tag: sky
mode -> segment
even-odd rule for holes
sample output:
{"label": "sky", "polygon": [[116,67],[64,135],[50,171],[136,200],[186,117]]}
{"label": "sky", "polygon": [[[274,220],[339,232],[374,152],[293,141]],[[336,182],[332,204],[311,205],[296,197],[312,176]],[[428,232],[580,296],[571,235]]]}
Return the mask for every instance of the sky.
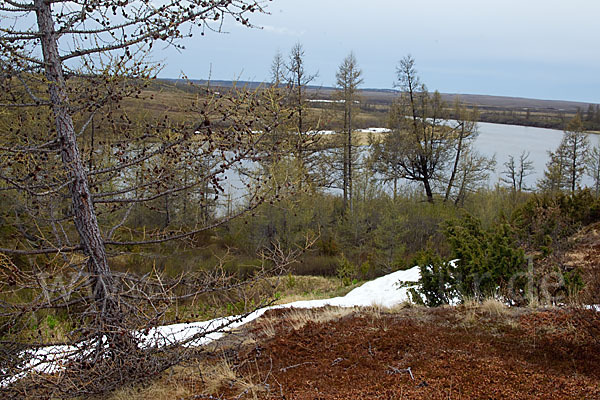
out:
{"label": "sky", "polygon": [[192,79],[269,81],[270,63],[278,50],[286,57],[294,43],[303,44],[307,72],[319,74],[313,84],[334,87],[336,70],[346,55],[353,50],[363,71],[364,88],[393,88],[396,78],[396,67],[400,59],[409,54],[415,58],[419,76],[429,89],[446,93],[479,94],[600,103],[600,52],[598,46],[600,35],[600,0],[419,0],[415,1],[397,0],[275,0],[267,2],[268,15],[255,15],[250,21],[259,28],[250,29],[229,21],[224,24],[225,33],[208,32],[183,41],[186,50],[178,51],[172,48],[158,48],[152,56],[165,65],[159,77],[174,78],[184,75]]}

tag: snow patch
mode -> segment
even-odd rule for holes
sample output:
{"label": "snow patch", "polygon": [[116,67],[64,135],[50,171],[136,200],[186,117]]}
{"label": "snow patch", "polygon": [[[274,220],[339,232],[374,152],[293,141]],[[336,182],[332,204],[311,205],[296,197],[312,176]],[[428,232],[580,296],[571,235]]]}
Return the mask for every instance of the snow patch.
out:
{"label": "snow patch", "polygon": [[372,127],[373,128],[369,128],[361,130],[361,132],[372,133],[388,133],[392,132],[391,129],[386,128],[382,128]]}
{"label": "snow patch", "polygon": [[318,131],[308,131],[307,134],[312,135],[333,135],[337,133],[336,131],[330,130],[322,130]]}
{"label": "snow patch", "polygon": [[[260,317],[268,310],[295,308],[308,309],[328,306],[343,307],[364,307],[373,306],[390,307],[400,304],[409,300],[408,290],[416,286],[404,287],[417,282],[420,278],[420,271],[418,266],[408,270],[395,272],[366,283],[352,290],[346,296],[319,300],[299,301],[287,304],[268,307],[257,310],[246,316],[235,316],[219,318],[207,321],[157,327],[146,331],[137,331],[132,334],[140,340],[140,347],[161,347],[188,341],[187,346],[202,346],[220,338],[229,330],[235,329]],[[85,353],[91,347],[89,343],[80,343],[75,346],[52,346],[27,351],[22,355],[27,357],[29,361],[20,369],[24,372],[0,381],[0,387],[7,386],[24,377],[28,372],[33,371],[49,374],[61,370],[66,362]]]}
{"label": "snow patch", "polygon": [[391,307],[410,300],[408,291],[416,286],[400,287],[404,284],[416,283],[420,278],[420,271],[418,266],[408,270],[395,272],[368,282],[354,289],[344,296],[327,299],[299,301],[286,304],[268,307],[257,310],[245,317],[239,316],[226,317],[197,323],[171,325],[154,328],[146,335],[140,335],[145,346],[160,346],[172,344],[188,340],[194,336],[206,332],[212,332],[194,341],[190,342],[189,346],[198,346],[206,344],[218,339],[228,330],[235,329],[260,317],[267,311],[273,309],[287,309],[291,308],[310,309],[328,306],[339,307],[365,307],[372,306]]}

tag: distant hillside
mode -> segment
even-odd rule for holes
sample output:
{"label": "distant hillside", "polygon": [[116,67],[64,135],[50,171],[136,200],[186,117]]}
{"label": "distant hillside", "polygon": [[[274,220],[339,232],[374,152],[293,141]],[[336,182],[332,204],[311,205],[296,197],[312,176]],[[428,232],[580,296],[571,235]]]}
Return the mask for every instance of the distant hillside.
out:
{"label": "distant hillside", "polygon": [[[578,108],[584,111],[588,109],[588,103],[568,101],[535,99],[524,98],[486,95],[464,94],[455,94],[443,93],[441,98],[448,103],[452,103],[457,96],[465,103],[469,105],[475,105],[481,108],[488,109],[536,110],[561,111],[568,113],[574,113]],[[384,89],[366,88],[360,90],[362,96],[366,101],[384,104],[392,102],[394,98],[398,95],[399,91],[392,89]],[[194,84],[201,85],[208,85],[212,87],[217,87],[230,88],[234,86],[239,87],[246,87],[250,89],[254,89],[267,84],[263,82],[212,80],[210,82],[205,80],[191,80]],[[314,99],[329,99],[336,88],[330,87],[308,86],[308,89]],[[161,80],[177,84],[185,81],[178,79],[163,79]]]}

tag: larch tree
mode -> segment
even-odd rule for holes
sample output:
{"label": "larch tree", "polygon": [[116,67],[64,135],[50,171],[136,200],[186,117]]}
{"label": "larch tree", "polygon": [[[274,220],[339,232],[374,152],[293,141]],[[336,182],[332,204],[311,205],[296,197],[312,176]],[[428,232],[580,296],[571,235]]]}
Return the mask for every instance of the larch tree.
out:
{"label": "larch tree", "polygon": [[544,178],[540,181],[539,185],[542,190],[551,191],[566,191],[575,192],[585,172],[589,149],[589,140],[584,130],[583,123],[579,112],[576,116],[569,121],[560,144],[554,152],[549,152],[550,159],[544,174]]}
{"label": "larch tree", "polygon": [[278,50],[274,56],[272,60],[270,71],[270,83],[275,86],[279,87],[280,84],[285,83],[286,78],[286,67],[285,60],[282,53]]}
{"label": "larch tree", "polygon": [[454,159],[446,187],[446,191],[444,197],[444,202],[448,201],[453,190],[457,176],[460,164],[464,154],[470,151],[474,140],[478,137],[477,126],[477,122],[479,114],[477,108],[468,111],[465,106],[460,104],[459,98],[455,98],[455,104],[456,126],[453,128],[454,136],[452,140],[454,148]]}
{"label": "larch tree", "polygon": [[567,179],[567,158],[565,146],[560,145],[555,151],[548,151],[549,160],[546,165],[546,169],[544,172],[544,176],[538,183],[538,189],[548,192],[558,192],[567,190],[568,186]]}
{"label": "larch tree", "polygon": [[563,140],[563,144],[566,149],[566,153],[568,161],[567,168],[567,182],[572,193],[574,193],[579,183],[585,172],[585,167],[589,149],[589,140],[584,130],[583,122],[580,113],[577,113],[575,117],[568,123]]}
{"label": "larch tree", "polygon": [[[171,43],[183,37],[186,24],[193,24],[210,29],[210,21],[218,21],[228,14],[249,26],[246,15],[262,9],[259,3],[240,1],[167,2],[159,6],[143,1],[70,2],[37,0],[26,2],[3,0],[0,9],[5,13],[0,48],[4,86],[11,94],[18,90],[20,95],[12,94],[13,100],[2,105],[8,108],[46,107],[51,111],[53,123],[45,142],[13,147],[9,151],[27,153],[58,151],[66,177],[65,183],[48,185],[49,191],[68,186],[71,199],[72,217],[81,242],[76,247],[82,250],[88,259],[88,267],[96,280],[94,293],[108,313],[111,307],[113,285],[106,255],[106,248],[95,209],[95,199],[112,196],[93,194],[90,185],[91,176],[108,173],[102,170],[87,170],[77,138],[92,121],[92,117],[104,106],[125,95],[115,90],[105,92],[104,98],[72,99],[80,94],[66,84],[69,77],[90,76],[96,79],[95,84],[101,84],[101,74],[126,76],[130,78],[147,78],[151,72],[141,60],[140,55],[149,50],[156,41]],[[31,16],[35,18],[34,26],[23,30],[8,22],[14,19],[23,22]],[[76,131],[74,118],[80,111],[88,111],[88,117]],[[3,180],[15,189],[32,190],[33,186],[24,183],[21,188],[8,176],[3,176]],[[36,253],[55,252],[65,249],[38,249]],[[80,87],[81,91],[93,89]],[[150,158],[145,153],[141,158]]]}
{"label": "larch tree", "polygon": [[317,74],[311,74],[305,68],[305,51],[303,45],[298,42],[291,48],[288,58],[288,62],[285,64],[287,73],[287,81],[290,91],[290,101],[295,110],[296,131],[299,137],[306,135],[308,131],[306,118],[307,98],[306,90],[308,85],[317,77]]}
{"label": "larch tree", "polygon": [[[140,209],[172,211],[172,199],[184,195],[210,205],[223,196],[227,172],[242,163],[260,161],[266,153],[260,144],[278,121],[262,119],[271,104],[258,92],[239,91],[226,95],[206,91],[182,100],[179,111],[191,117],[181,121],[157,117],[140,109],[124,111],[124,100],[144,101],[144,91],[158,70],[145,58],[158,43],[181,47],[178,40],[198,32],[220,31],[225,18],[250,27],[249,15],[264,12],[262,2],[249,0],[167,1],[158,3],[144,0],[68,1],[56,0],[0,0],[0,111],[3,117],[0,126],[0,193],[3,205],[10,209],[2,219],[15,230],[0,250],[3,269],[0,282],[4,295],[35,289],[41,293],[22,304],[1,303],[0,335],[12,333],[27,316],[39,309],[79,309],[86,325],[69,337],[87,345],[71,353],[79,361],[114,362],[95,376],[83,374],[56,376],[55,392],[83,395],[108,390],[124,380],[152,375],[173,364],[174,358],[144,352],[128,329],[148,329],[171,318],[166,310],[169,299],[181,300],[231,286],[218,275],[155,283],[113,272],[109,258],[121,253],[114,249],[159,244],[172,240],[189,238],[255,208],[278,190],[269,191],[268,177],[249,187],[241,209],[222,218],[187,218],[184,227],[151,230],[128,228],[132,218]],[[1,377],[22,376],[29,362],[0,347]],[[73,271],[71,283],[51,291],[39,286],[41,270],[48,276],[65,275],[65,270]],[[279,266],[290,260],[283,253],[272,254]],[[32,269],[17,268],[14,263],[33,264]],[[57,358],[56,363],[68,363]]]}
{"label": "larch tree", "polygon": [[452,143],[453,132],[445,125],[446,119],[443,102],[439,93],[429,94],[425,85],[421,83],[415,67],[415,60],[410,55],[403,58],[397,66],[397,86],[402,92],[399,100],[393,109],[392,120],[393,135],[398,137],[394,139],[389,139],[390,144],[398,146],[394,151],[399,152],[395,160],[402,171],[403,177],[408,180],[422,183],[428,202],[434,203],[434,182],[446,168],[452,154]]}
{"label": "larch tree", "polygon": [[353,166],[352,138],[353,126],[353,110],[358,99],[357,92],[359,86],[363,83],[362,75],[362,71],[359,67],[354,53],[351,52],[343,61],[336,74],[336,84],[344,109],[344,131],[346,138],[343,147],[344,151],[343,158],[343,191],[344,207],[352,210]]}
{"label": "larch tree", "polygon": [[593,179],[594,185],[594,192],[596,196],[600,196],[600,146],[596,145],[590,150],[589,155],[587,160],[586,169],[588,175]]}
{"label": "larch tree", "polygon": [[315,154],[315,148],[319,138],[317,131],[319,123],[312,120],[307,112],[309,101],[307,93],[308,86],[318,75],[318,73],[309,73],[306,68],[305,51],[303,45],[299,42],[294,44],[288,56],[288,60],[285,64],[285,76],[288,90],[287,97],[289,104],[293,111],[292,122],[295,126],[294,128],[297,141],[294,150],[300,169],[303,173],[308,181],[317,181],[322,178],[311,172],[317,168],[320,161]]}
{"label": "larch tree", "polygon": [[525,183],[526,178],[534,173],[535,169],[531,160],[529,160],[530,154],[529,152],[523,151],[520,155],[517,161],[513,155],[510,155],[508,161],[504,163],[505,170],[502,173],[501,181],[511,188],[513,193],[520,193],[529,190]]}

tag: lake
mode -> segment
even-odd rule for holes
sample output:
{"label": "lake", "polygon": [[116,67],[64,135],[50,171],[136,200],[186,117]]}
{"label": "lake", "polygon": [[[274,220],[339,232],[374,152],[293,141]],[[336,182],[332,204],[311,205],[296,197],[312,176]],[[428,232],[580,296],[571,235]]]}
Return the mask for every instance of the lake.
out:
{"label": "lake", "polygon": [[[514,155],[516,162],[523,150],[530,153],[529,161],[531,160],[535,169],[534,173],[526,178],[525,185],[530,187],[535,185],[538,180],[542,178],[547,163],[549,159],[548,151],[554,151],[560,143],[563,136],[563,131],[540,128],[488,123],[478,123],[479,135],[475,142],[475,148],[481,153],[489,157],[496,156],[497,165],[495,173],[490,176],[490,186],[498,182],[502,172],[505,168],[503,164],[508,161],[510,155]],[[600,141],[599,135],[591,134],[589,136],[591,146],[597,145]],[[586,176],[583,183],[591,186],[592,180]]]}
{"label": "lake", "polygon": [[[535,169],[532,174],[525,178],[524,183],[525,187],[535,187],[538,180],[542,178],[549,158],[548,151],[555,151],[563,138],[563,131],[550,129],[489,123],[478,123],[478,130],[479,134],[474,144],[476,150],[487,157],[496,157],[496,169],[490,176],[488,183],[490,187],[494,187],[499,181],[505,168],[504,163],[508,161],[511,154],[517,163],[521,153],[525,151],[530,153],[529,159]],[[244,186],[239,177],[234,171],[227,172],[226,192],[230,195],[234,203],[241,202],[245,192]],[[589,134],[590,146],[598,145],[600,141],[600,135]],[[592,179],[585,175],[582,181],[583,185],[592,186]],[[333,189],[327,189],[332,193],[341,194],[341,190]],[[386,130],[382,128],[369,128],[377,132]],[[333,131],[323,131],[322,134],[331,134]],[[365,151],[369,148],[365,146],[360,150]],[[249,167],[248,162],[243,165]]]}

